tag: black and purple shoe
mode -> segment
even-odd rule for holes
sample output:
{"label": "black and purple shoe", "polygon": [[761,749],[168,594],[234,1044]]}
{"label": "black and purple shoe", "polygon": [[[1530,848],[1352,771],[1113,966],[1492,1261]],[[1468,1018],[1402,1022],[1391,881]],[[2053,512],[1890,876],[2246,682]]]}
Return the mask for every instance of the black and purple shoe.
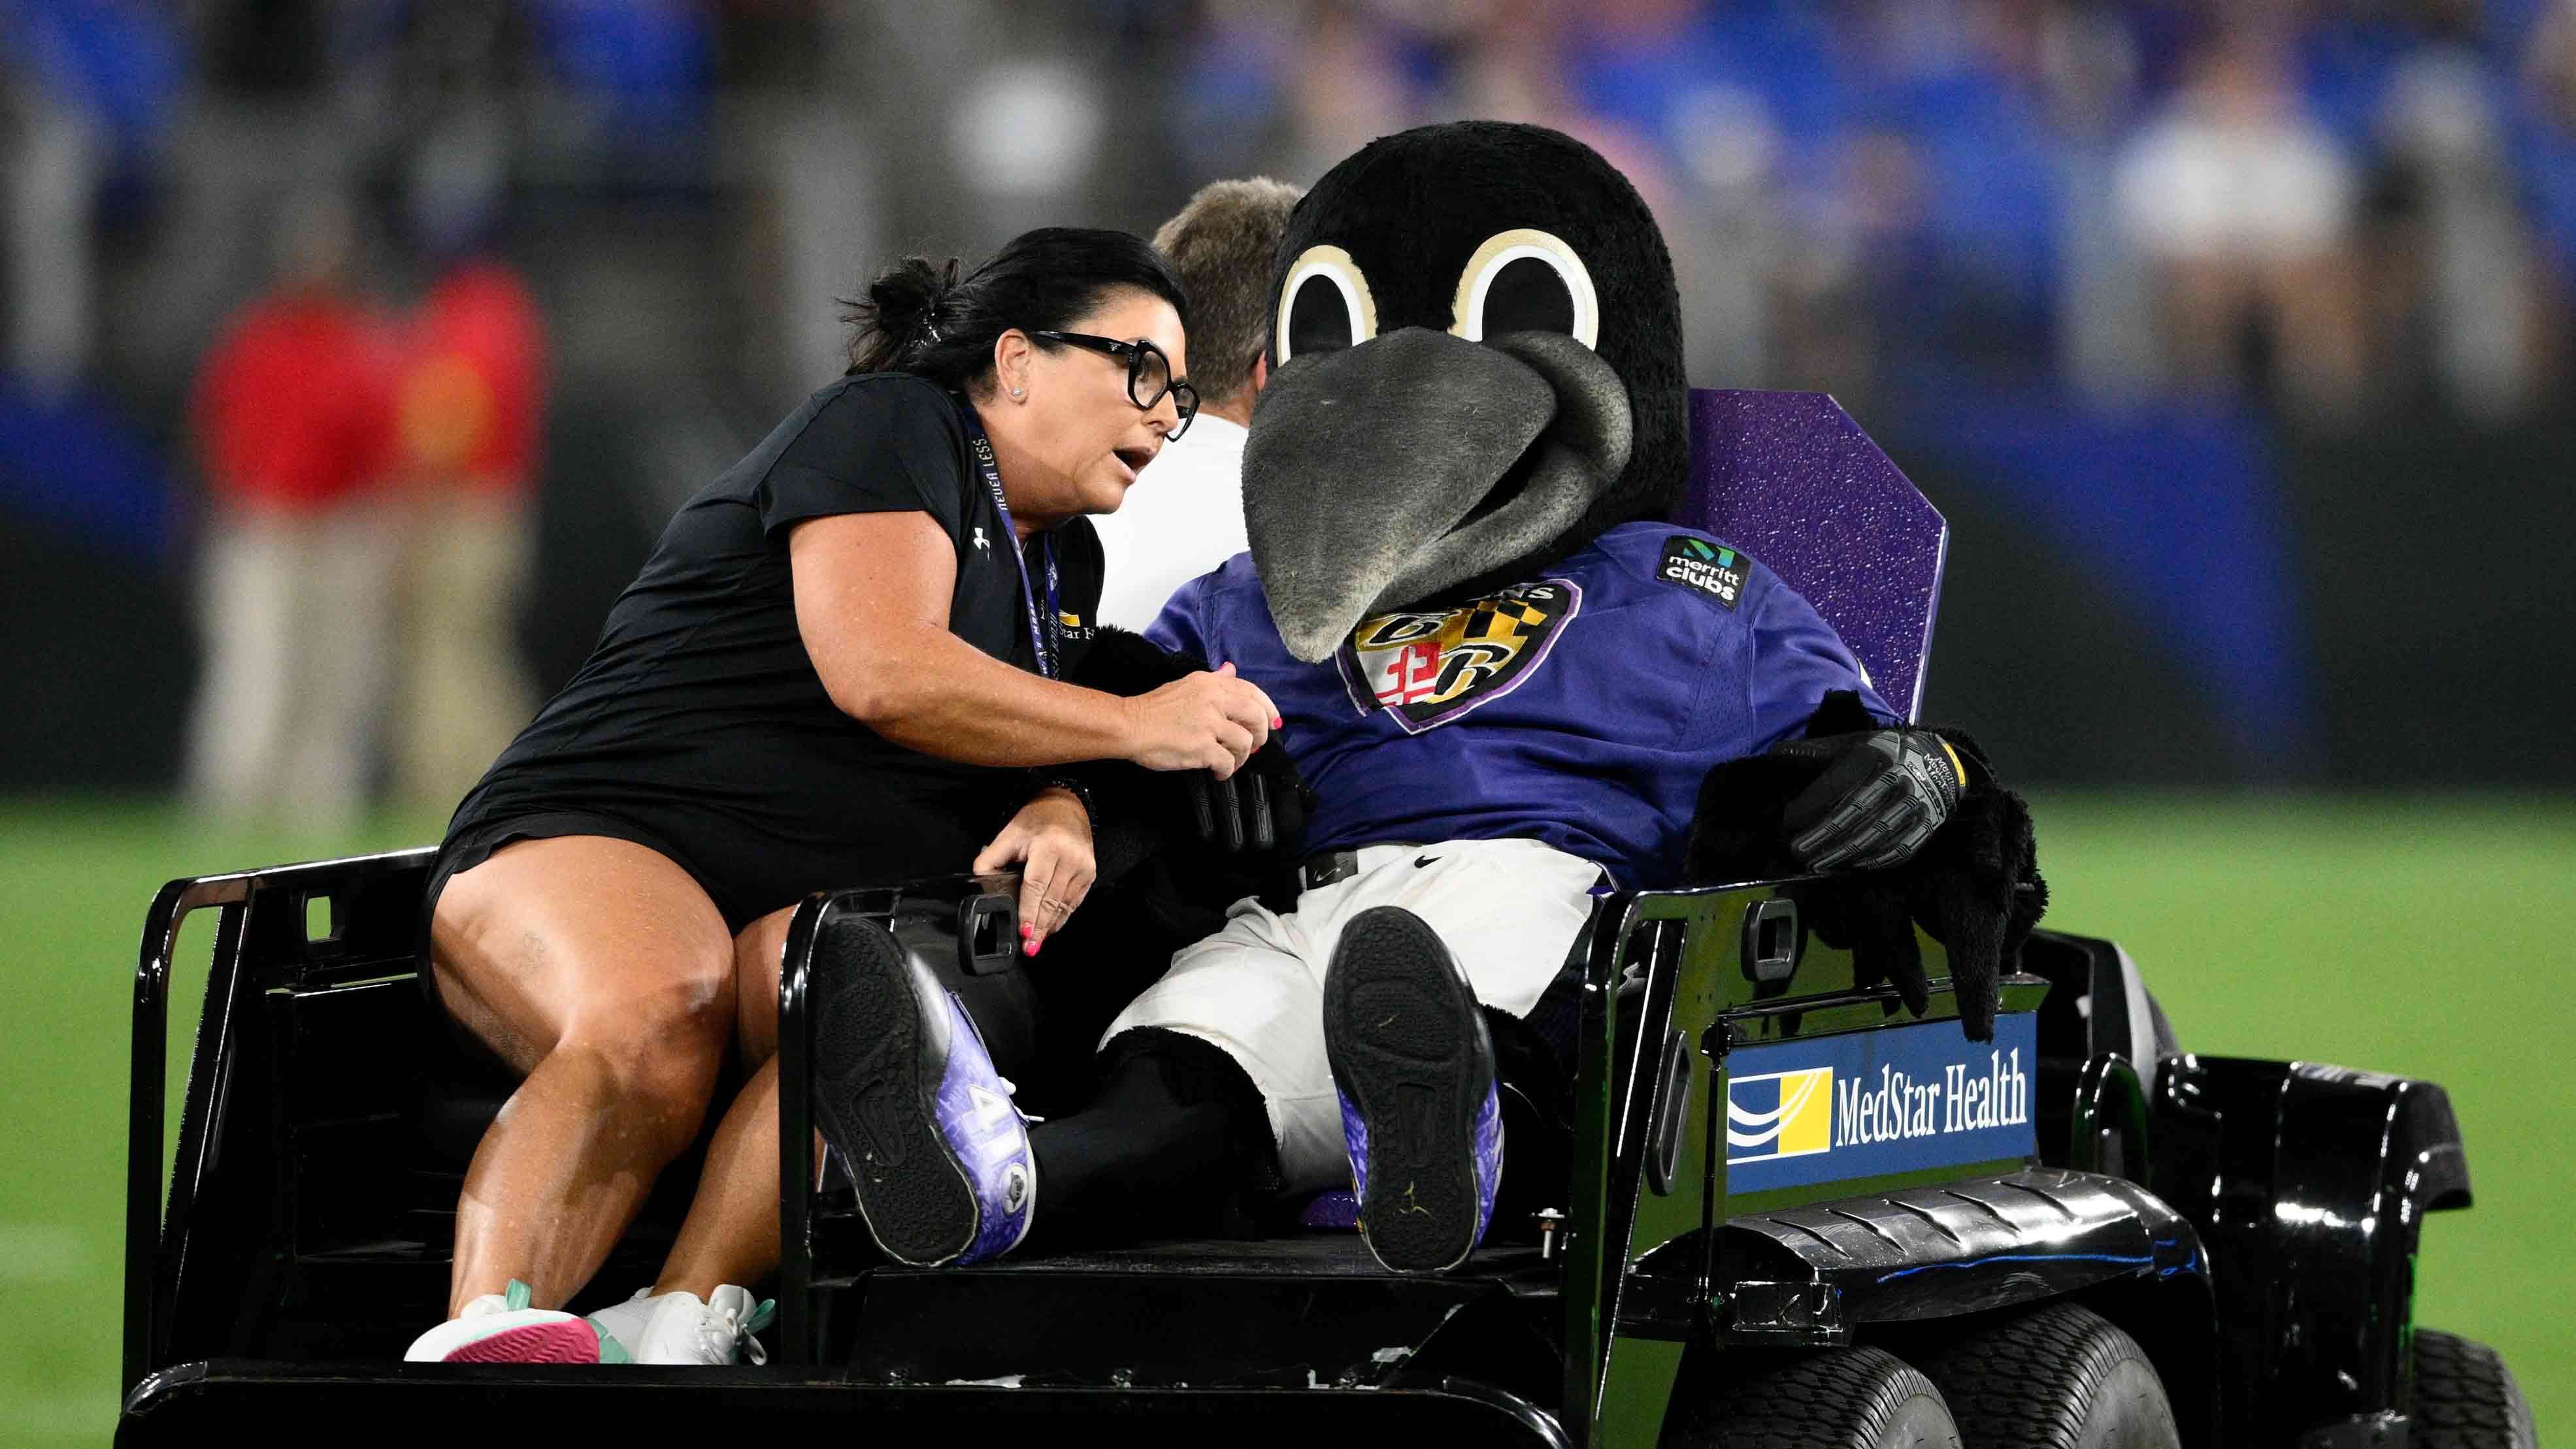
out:
{"label": "black and purple shoe", "polygon": [[822,1133],[855,1186],[862,1213],[878,1245],[900,1262],[916,1266],[975,1263],[1007,1253],[1025,1237],[1033,1218],[1037,1170],[1024,1122],[965,1008],[875,922],[844,917],[827,925],[816,951],[815,1097]]}
{"label": "black and purple shoe", "polygon": [[1490,1222],[1504,1154],[1494,1052],[1475,995],[1442,941],[1421,918],[1400,907],[1376,907],[1357,914],[1344,928],[1325,981],[1324,1040],[1339,1096],[1363,1237],[1381,1265],[1398,1272],[1439,1272],[1459,1266],[1477,1246]]}

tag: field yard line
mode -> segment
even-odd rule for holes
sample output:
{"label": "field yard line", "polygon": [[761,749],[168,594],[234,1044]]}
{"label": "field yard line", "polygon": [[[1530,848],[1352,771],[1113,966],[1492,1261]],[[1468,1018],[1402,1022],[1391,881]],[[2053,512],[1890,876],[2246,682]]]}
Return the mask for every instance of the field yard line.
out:
{"label": "field yard line", "polygon": [[58,1223],[34,1222],[0,1222],[0,1284],[51,1284],[73,1282],[91,1275],[92,1255],[87,1235],[72,1227]]}

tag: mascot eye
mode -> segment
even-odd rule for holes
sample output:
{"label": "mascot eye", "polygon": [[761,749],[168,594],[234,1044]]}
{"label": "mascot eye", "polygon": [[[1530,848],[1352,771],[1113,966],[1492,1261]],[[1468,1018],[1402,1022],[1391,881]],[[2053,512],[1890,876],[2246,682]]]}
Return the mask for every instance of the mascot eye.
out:
{"label": "mascot eye", "polygon": [[1453,333],[1473,342],[1518,331],[1543,330],[1570,335],[1589,348],[1598,345],[1599,305],[1587,268],[1571,247],[1553,234],[1532,229],[1515,229],[1498,233],[1481,245],[1462,272],[1455,301]]}
{"label": "mascot eye", "polygon": [[1294,356],[1344,349],[1369,340],[1376,335],[1376,313],[1365,276],[1347,252],[1336,246],[1317,245],[1301,254],[1289,271],[1281,295],[1276,325],[1275,363],[1283,366]]}

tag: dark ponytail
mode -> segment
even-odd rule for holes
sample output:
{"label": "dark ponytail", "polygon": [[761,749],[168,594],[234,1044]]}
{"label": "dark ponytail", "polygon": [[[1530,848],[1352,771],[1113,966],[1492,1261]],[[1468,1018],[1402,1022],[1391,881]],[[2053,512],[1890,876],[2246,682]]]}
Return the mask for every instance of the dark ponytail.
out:
{"label": "dark ponytail", "polygon": [[979,393],[989,381],[995,340],[1006,330],[1068,330],[1121,287],[1141,290],[1170,302],[1186,329],[1189,313],[1186,293],[1170,265],[1149,243],[1126,232],[1082,228],[1041,228],[1014,238],[981,267],[963,275],[955,258],[940,266],[920,256],[906,257],[876,276],[863,299],[844,299],[845,319],[852,327],[849,373],[910,372],[958,392]]}

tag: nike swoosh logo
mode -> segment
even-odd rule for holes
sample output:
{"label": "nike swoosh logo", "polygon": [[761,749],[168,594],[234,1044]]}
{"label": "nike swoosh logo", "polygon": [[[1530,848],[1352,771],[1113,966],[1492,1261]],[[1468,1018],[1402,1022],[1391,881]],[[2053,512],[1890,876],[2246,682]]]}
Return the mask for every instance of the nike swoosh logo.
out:
{"label": "nike swoosh logo", "polygon": [[1416,868],[1425,867],[1437,861],[1440,857],[1423,856],[1416,859],[1414,863]]}

